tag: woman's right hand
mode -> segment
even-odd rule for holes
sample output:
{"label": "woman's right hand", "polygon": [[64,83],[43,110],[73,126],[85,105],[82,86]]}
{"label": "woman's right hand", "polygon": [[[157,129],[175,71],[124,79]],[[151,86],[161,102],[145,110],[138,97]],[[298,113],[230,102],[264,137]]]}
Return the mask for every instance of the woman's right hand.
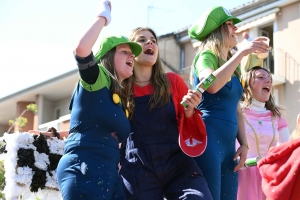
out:
{"label": "woman's right hand", "polygon": [[98,13],[100,13],[96,16],[100,17],[104,17],[106,20],[105,26],[107,26],[111,21],[111,2],[107,0],[101,0],[98,6]]}
{"label": "woman's right hand", "polygon": [[193,116],[195,107],[199,104],[200,104],[202,97],[202,93],[196,90],[188,90],[188,93],[183,97],[182,102],[184,102],[186,104],[185,113],[185,117],[189,118],[189,117]]}
{"label": "woman's right hand", "polygon": [[269,45],[268,45],[263,41],[266,41],[267,40],[263,37],[257,37],[252,41],[245,44],[240,48],[240,53],[244,55],[242,56],[246,56],[250,54],[250,53],[265,52],[269,51]]}
{"label": "woman's right hand", "polygon": [[74,53],[76,56],[84,58],[90,55],[93,47],[96,42],[103,27],[108,25],[110,23],[111,19],[111,5],[110,1],[106,0],[100,0],[100,3],[98,4],[96,18],[89,28],[83,34],[80,38],[74,49]]}
{"label": "woman's right hand", "polygon": [[245,166],[244,165],[244,164],[247,158],[248,148],[247,146],[243,145],[241,145],[237,150],[235,155],[234,157],[234,161],[237,160],[238,157],[240,157],[238,164],[235,166],[234,171],[235,172],[236,172]]}

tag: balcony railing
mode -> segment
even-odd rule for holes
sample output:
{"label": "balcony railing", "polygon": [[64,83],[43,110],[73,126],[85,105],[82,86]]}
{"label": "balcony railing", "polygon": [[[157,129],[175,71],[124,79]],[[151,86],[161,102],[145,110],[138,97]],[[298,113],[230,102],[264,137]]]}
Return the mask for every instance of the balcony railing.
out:
{"label": "balcony railing", "polygon": [[281,49],[277,48],[275,48],[273,52],[274,52],[275,58],[276,71],[275,73],[291,81],[298,80],[300,79],[300,64],[289,54],[285,51]]}
{"label": "balcony railing", "polygon": [[70,114],[62,116],[61,116],[59,119],[55,120],[42,124],[41,123],[38,127],[39,131],[46,131],[49,129],[47,128],[53,127],[58,130],[64,130],[67,128],[63,126],[70,121]]}

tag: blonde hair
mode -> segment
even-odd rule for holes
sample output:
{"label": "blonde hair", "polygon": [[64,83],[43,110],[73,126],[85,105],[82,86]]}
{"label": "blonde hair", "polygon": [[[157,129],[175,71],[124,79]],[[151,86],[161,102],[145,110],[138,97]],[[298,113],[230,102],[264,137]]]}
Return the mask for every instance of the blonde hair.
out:
{"label": "blonde hair", "polygon": [[[210,50],[211,51],[217,56],[218,60],[219,67],[223,65],[223,60],[229,60],[232,56],[230,49],[228,50],[227,55],[223,55],[224,53],[223,49],[225,49],[229,48],[230,41],[230,37],[229,33],[228,26],[225,21],[225,23],[220,26],[207,35],[201,43],[196,54],[206,50]],[[193,74],[195,69],[194,62],[192,63],[190,74],[190,84],[193,84],[194,80]],[[234,73],[239,79],[240,77],[240,73],[238,69],[236,69]]]}

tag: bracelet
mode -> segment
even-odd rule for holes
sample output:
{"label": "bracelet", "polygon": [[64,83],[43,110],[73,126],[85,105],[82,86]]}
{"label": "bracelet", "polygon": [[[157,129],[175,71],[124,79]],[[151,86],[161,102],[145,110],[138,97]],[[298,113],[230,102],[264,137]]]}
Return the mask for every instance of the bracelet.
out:
{"label": "bracelet", "polygon": [[248,144],[242,144],[239,146],[245,146],[249,151],[249,147]]}

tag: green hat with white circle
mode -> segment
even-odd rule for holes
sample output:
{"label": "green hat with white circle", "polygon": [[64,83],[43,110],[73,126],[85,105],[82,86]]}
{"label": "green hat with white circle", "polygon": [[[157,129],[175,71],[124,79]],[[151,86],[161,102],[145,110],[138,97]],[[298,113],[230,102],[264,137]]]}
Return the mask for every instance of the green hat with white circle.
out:
{"label": "green hat with white circle", "polygon": [[190,38],[195,39],[201,41],[203,41],[207,35],[224,23],[229,20],[233,20],[233,24],[236,24],[242,21],[242,20],[231,15],[231,13],[223,7],[219,6],[205,12],[188,30],[188,31]]}
{"label": "green hat with white circle", "polygon": [[142,48],[141,45],[135,42],[130,41],[127,37],[123,36],[110,36],[103,38],[103,39],[100,45],[100,47],[96,54],[95,55],[96,62],[99,62],[100,58],[101,58],[109,51],[118,45],[123,44],[127,44],[130,46],[132,53],[136,56],[137,56],[142,52]]}

